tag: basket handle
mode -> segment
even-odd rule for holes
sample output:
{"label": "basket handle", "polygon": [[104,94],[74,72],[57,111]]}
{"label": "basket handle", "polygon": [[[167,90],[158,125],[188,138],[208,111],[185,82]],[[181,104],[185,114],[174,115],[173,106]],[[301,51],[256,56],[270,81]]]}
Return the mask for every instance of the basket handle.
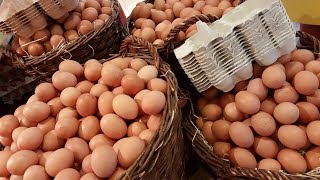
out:
{"label": "basket handle", "polygon": [[171,44],[172,44],[175,39],[176,35],[181,31],[185,31],[186,30],[191,26],[195,24],[196,22],[200,20],[200,21],[208,23],[211,22],[211,23],[219,19],[218,17],[210,15],[206,15],[202,14],[201,15],[197,15],[190,18],[184,21],[178,25],[173,28],[168,35],[165,41],[166,42],[165,47],[166,47]]}
{"label": "basket handle", "polygon": [[131,35],[129,36],[127,36],[123,42],[122,42],[119,53],[121,56],[125,56],[128,52],[130,45],[135,44],[141,45],[142,46],[148,49],[149,52],[152,57],[153,57],[156,68],[159,69],[160,61],[160,57],[156,48],[149,42],[139,37],[138,37]]}

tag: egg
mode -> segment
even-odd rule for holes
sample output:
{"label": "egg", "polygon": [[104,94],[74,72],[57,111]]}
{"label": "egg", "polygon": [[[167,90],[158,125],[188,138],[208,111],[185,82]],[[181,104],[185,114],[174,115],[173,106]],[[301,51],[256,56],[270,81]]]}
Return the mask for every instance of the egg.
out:
{"label": "egg", "polygon": [[318,120],[314,121],[313,121],[308,124],[306,130],[307,136],[311,143],[319,146],[320,145],[320,141],[318,137],[319,137],[320,134],[318,130],[320,127],[320,121]]}
{"label": "egg", "polygon": [[301,154],[295,150],[289,149],[282,149],[278,154],[277,159],[280,163],[283,168],[283,169],[292,174],[299,173],[304,173],[307,169],[307,165],[305,160]]}
{"label": "egg", "polygon": [[126,170],[121,167],[117,167],[117,168],[113,174],[107,179],[112,180],[117,180],[122,178],[126,172],[128,170]]}
{"label": "egg", "polygon": [[78,133],[81,138],[87,141],[89,141],[95,136],[99,133],[100,129],[100,123],[97,117],[93,116],[89,116],[83,119],[82,118],[81,124],[80,122]]}
{"label": "egg", "polygon": [[28,45],[28,51],[31,56],[38,56],[42,55],[45,51],[44,46],[41,44],[36,42],[32,42],[32,43]]}
{"label": "egg", "polygon": [[179,17],[181,11],[187,7],[183,4],[185,3],[180,2],[176,2],[173,6],[172,8],[173,12],[176,17]]}
{"label": "egg", "polygon": [[46,152],[45,152],[39,156],[39,166],[40,164],[43,168],[45,165],[45,163],[47,159],[51,154],[53,151],[48,151]]}
{"label": "egg", "polygon": [[165,95],[167,91],[167,82],[164,80],[159,78],[155,78],[155,79],[150,80],[147,85],[147,88],[152,91],[160,91],[164,93]]}
{"label": "egg", "polygon": [[163,121],[162,116],[162,114],[158,114],[156,115],[152,115],[148,116],[147,125],[148,128],[152,130],[157,131],[160,127]]}
{"label": "egg", "polygon": [[273,117],[269,114],[265,112],[259,112],[251,117],[251,122],[252,126],[256,133],[262,136],[268,136],[272,135],[275,131],[276,127],[276,123]]}
{"label": "egg", "polygon": [[101,9],[101,13],[104,14],[106,14],[110,16],[112,15],[112,9],[109,7],[102,7]]}
{"label": "egg", "polygon": [[293,83],[295,88],[300,94],[307,95],[311,95],[315,93],[315,92],[319,87],[319,81],[316,75],[311,72],[307,71],[299,71],[294,77]]}
{"label": "egg", "polygon": [[79,79],[83,75],[84,69],[81,64],[73,60],[66,60],[62,61],[59,65],[59,71],[66,72],[68,72],[74,75]]}
{"label": "egg", "polygon": [[70,138],[75,136],[78,130],[79,125],[79,121],[76,118],[72,117],[65,117],[63,118],[58,120],[55,126],[54,132],[55,130],[56,134],[59,138],[66,139]]}
{"label": "egg", "polygon": [[320,61],[318,60],[314,60],[316,61],[311,61],[305,64],[305,70],[308,71],[309,71],[317,75],[318,74],[320,73],[320,67],[319,69],[320,65]]}
{"label": "egg", "polygon": [[126,75],[137,75],[137,71],[133,70],[135,69],[128,68],[126,68],[122,70],[125,76]]}
{"label": "egg", "polygon": [[294,104],[289,102],[285,102],[278,104],[275,108],[273,114],[274,117],[279,123],[284,124],[292,124],[296,122],[298,120],[299,116],[299,111],[298,107]]}
{"label": "egg", "polygon": [[56,180],[60,180],[61,178],[61,180],[65,179],[74,180],[78,180],[80,179],[80,175],[78,171],[72,168],[66,168],[68,169],[64,169],[57,174],[55,178]]}
{"label": "egg", "polygon": [[165,0],[155,0],[154,3],[154,8],[158,10],[164,11],[165,9]]}
{"label": "egg", "polygon": [[298,121],[304,123],[309,123],[313,121],[318,119],[319,117],[319,111],[317,107],[313,104],[308,102],[299,102],[296,104],[299,109],[299,116]]}
{"label": "egg", "polygon": [[97,177],[94,173],[89,173],[82,175],[80,179],[81,180],[91,180],[95,179],[99,180],[101,178]]}
{"label": "egg", "polygon": [[101,72],[101,76],[103,80],[106,84],[107,85],[113,87],[117,87],[121,85],[121,80],[124,75],[121,69],[116,66],[112,64],[108,64],[104,66],[103,67]]}
{"label": "egg", "polygon": [[229,158],[231,162],[231,164],[237,167],[248,168],[256,168],[257,166],[257,162],[254,156],[251,152],[246,149],[239,147],[238,147],[231,149],[229,152]]}
{"label": "egg", "polygon": [[308,170],[310,171],[318,167],[320,167],[320,147],[315,147],[313,148],[312,148],[306,152],[305,157],[305,158],[307,165]]}
{"label": "egg", "polygon": [[[82,21],[78,24],[77,29],[78,33],[81,35],[85,35],[93,31],[94,29],[94,27],[92,23],[88,20],[80,20]],[[92,18],[94,22],[94,20],[96,19]],[[94,11],[96,11],[95,9]]]}
{"label": "egg", "polygon": [[137,137],[133,136],[128,138],[127,138],[124,143],[120,145],[119,151],[118,154],[118,160],[120,165],[124,167],[130,167],[137,159],[144,150],[145,148],[145,144],[143,140]]}
{"label": "egg", "polygon": [[215,16],[219,18],[222,17],[223,11],[224,10],[219,9],[221,8],[210,6],[212,5],[207,5],[203,7],[201,13],[202,11],[202,14],[210,15]]}
{"label": "egg", "polygon": [[76,86],[77,82],[77,80],[76,76],[68,72],[66,72],[58,71],[54,73],[52,77],[52,83],[56,89],[57,89],[61,91],[68,87],[72,87]]}
{"label": "egg", "polygon": [[32,39],[30,38],[25,38],[20,36],[19,39],[19,44],[23,50],[28,50],[28,46],[30,43],[31,41],[32,43]]}
{"label": "egg", "polygon": [[11,137],[6,137],[0,136],[0,143],[4,146],[10,146],[11,145],[13,141]]}
{"label": "egg", "polygon": [[212,128],[212,131],[215,137],[219,140],[228,140],[230,139],[229,134],[229,129],[231,124],[232,123],[226,120],[216,120],[218,121],[214,121],[211,128]]}
{"label": "egg", "polygon": [[54,129],[56,121],[56,119],[52,117],[50,117],[45,120],[38,123],[37,127],[45,134]]}
{"label": "egg", "polygon": [[86,93],[81,95],[80,95],[77,100],[76,104],[76,108],[78,112],[82,117],[86,117],[95,114],[98,110],[98,101],[96,97],[88,93]]}
{"label": "egg", "polygon": [[166,20],[168,20],[168,16],[167,13],[164,12],[159,10],[153,9],[151,9],[151,19],[156,23],[154,24],[158,24]]}
{"label": "egg", "polygon": [[7,162],[9,159],[14,153],[10,151],[0,151],[0,176],[2,177],[6,177],[10,176],[10,174],[8,170],[7,169]]}
{"label": "egg", "polygon": [[228,154],[232,147],[230,143],[229,142],[219,141],[217,143],[216,141],[213,145],[213,152],[219,156],[219,157],[223,158],[228,156]]}
{"label": "egg", "polygon": [[259,169],[263,169],[268,170],[276,171],[276,172],[281,170],[282,169],[281,165],[277,160],[268,158],[266,159],[261,159],[263,160],[259,161],[258,166]]}
{"label": "egg", "polygon": [[106,178],[112,175],[115,170],[116,170],[117,164],[117,155],[113,148],[111,146],[105,145],[101,145],[103,146],[98,147],[92,152],[91,161],[91,166],[93,171],[98,177],[102,178]]}
{"label": "egg", "polygon": [[65,148],[61,148],[51,153],[51,154],[47,159],[45,163],[45,169],[48,174],[53,177],[55,177],[58,173],[64,169],[72,167],[74,163],[74,156],[72,151]]}
{"label": "egg", "polygon": [[153,45],[156,45],[161,46],[165,44],[165,42],[164,41],[160,39],[156,39],[153,43]]}
{"label": "egg", "polygon": [[42,143],[44,135],[43,131],[40,128],[36,127],[32,127],[26,129],[21,132],[17,140],[17,145],[20,150],[36,150]]}
{"label": "egg", "polygon": [[143,140],[144,140],[147,145],[150,144],[155,134],[155,131],[151,129],[146,129],[141,132],[140,133],[138,137]]}
{"label": "egg", "polygon": [[247,148],[251,147],[253,145],[254,141],[254,136],[252,131],[249,126],[248,126],[242,122],[234,122],[230,125],[229,130],[229,135],[231,139],[234,143],[240,147]]}
{"label": "egg", "polygon": [[300,128],[298,126],[292,125],[282,125],[278,130],[278,138],[281,143],[287,147],[291,149],[299,149],[305,146],[307,142],[307,136],[305,132]]}
{"label": "egg", "polygon": [[35,152],[28,150],[21,150],[11,155],[7,162],[6,168],[10,174],[19,175],[23,175],[27,169],[31,166],[38,164],[39,159],[38,158],[37,154]]}
{"label": "egg", "polygon": [[104,21],[100,19],[97,19],[92,22],[94,27],[94,30],[96,30],[102,26],[103,26],[105,22]]}
{"label": "egg", "polygon": [[153,115],[160,113],[164,108],[166,104],[166,98],[164,94],[162,92],[158,91],[151,91],[144,95],[144,96],[141,103],[141,107],[142,109],[146,114]]}
{"label": "egg", "polygon": [[218,6],[218,8],[223,9],[221,10],[225,10],[231,7],[233,5],[228,1],[221,1]]}
{"label": "egg", "polygon": [[79,91],[80,90],[81,93],[89,93],[91,89],[94,85],[95,84],[87,80],[85,80],[80,82],[76,85],[76,87]]}
{"label": "egg", "polygon": [[147,129],[147,127],[144,123],[140,122],[135,122],[131,124],[128,127],[128,131],[127,133],[129,137],[134,136],[139,136],[139,134],[143,131]]}
{"label": "egg", "polygon": [[52,36],[55,35],[61,35],[61,37],[64,33],[64,30],[63,29],[60,25],[56,24],[54,24],[50,26],[50,29],[49,29]]}
{"label": "egg", "polygon": [[299,50],[294,50],[291,55],[291,61],[295,61],[300,62],[304,64],[305,64],[315,59],[313,54],[310,50],[302,49],[297,49]]}
{"label": "egg", "polygon": [[146,61],[139,58],[136,58],[134,59],[130,62],[129,67],[133,69],[138,72],[140,69],[148,65]]}
{"label": "egg", "polygon": [[78,118],[78,114],[76,110],[77,109],[75,109],[71,107],[65,107],[67,108],[63,108],[59,113],[56,118],[58,120],[63,118],[70,117]]}
{"label": "egg", "polygon": [[11,175],[10,178],[10,180],[23,180],[23,176],[13,175]]}
{"label": "egg", "polygon": [[25,118],[32,122],[39,122],[43,120],[44,120],[49,117],[51,111],[50,110],[50,106],[45,103],[40,101],[36,101],[26,105],[23,110],[23,116],[25,116]]}
{"label": "egg", "polygon": [[209,5],[216,7],[219,5],[220,1],[218,0],[205,0],[206,4]]}
{"label": "egg", "polygon": [[[268,137],[255,137],[254,140],[253,148],[256,153],[263,158],[275,158],[277,155],[279,151],[279,148],[277,142]],[[267,149],[269,150],[266,150]]]}
{"label": "egg", "polygon": [[193,8],[189,7],[185,7],[185,8],[181,10],[179,16],[177,16],[183,19],[187,18],[187,16],[188,16],[194,11],[195,11]]}
{"label": "egg", "polygon": [[98,108],[101,115],[103,116],[107,114],[115,112],[114,111],[112,105],[113,100],[115,96],[112,92],[108,91],[107,91],[103,93],[102,93],[99,98],[98,101]]}
{"label": "egg", "polygon": [[33,40],[44,43],[45,42],[49,40],[51,35],[49,30],[47,29],[44,29],[37,31],[33,34],[32,39],[33,37]]}
{"label": "egg", "polygon": [[127,131],[127,126],[125,122],[122,118],[115,114],[108,114],[104,116],[103,116],[100,122],[100,126],[103,133],[110,138],[115,139],[120,139],[124,137],[126,135]]}
{"label": "egg", "polygon": [[299,95],[297,91],[290,85],[285,85],[280,88],[275,90],[274,93],[274,99],[278,104],[283,102],[287,102],[296,103],[298,101],[299,97]]}
{"label": "egg", "polygon": [[6,115],[0,118],[0,136],[11,136],[11,135],[15,129],[19,126],[19,121],[15,116],[11,115]]}
{"label": "egg", "polygon": [[254,94],[250,92],[246,91],[241,91],[237,93],[235,97],[235,101],[237,109],[238,109],[242,112],[246,114],[254,114],[259,111],[260,107],[260,101],[258,97]]}
{"label": "egg", "polygon": [[284,84],[286,80],[286,76],[285,72],[280,69],[280,68],[276,66],[272,66],[265,69],[262,74],[262,78],[263,84],[269,88],[274,89],[280,88]]}
{"label": "egg", "polygon": [[81,163],[86,156],[89,155],[90,151],[88,143],[84,140],[80,138],[76,137],[74,137],[69,139],[68,139],[65,145],[65,148],[71,150],[73,152],[74,156],[75,163],[76,162]]}
{"label": "egg", "polygon": [[35,89],[35,94],[41,101],[46,102],[50,101],[53,98],[57,96],[57,91],[54,87],[52,83],[42,83],[38,85]]}
{"label": "egg", "polygon": [[101,5],[104,7],[111,7],[112,3],[110,0],[101,0]]}
{"label": "egg", "polygon": [[98,11],[100,14],[101,7],[100,2],[96,0],[86,0],[85,3],[85,7],[88,8],[88,7],[92,7]]}
{"label": "egg", "polygon": [[112,104],[113,109],[117,115],[118,115],[123,118],[128,120],[132,120],[136,118],[138,115],[138,106],[134,99],[127,95],[121,94],[123,95],[118,95],[113,99]]}
{"label": "egg", "polygon": [[86,173],[92,173],[93,171],[91,165],[91,158],[92,154],[87,155],[83,160],[82,163],[82,170]]}
{"label": "egg", "polygon": [[103,134],[99,134],[95,136],[90,140],[89,145],[89,146],[92,152],[95,148],[96,148],[102,145],[114,146],[112,145],[114,145],[116,141],[115,140],[110,138]]}
{"label": "egg", "polygon": [[240,111],[239,110],[236,106],[237,105],[233,102],[232,102],[228,104],[227,104],[224,109],[223,112],[223,117],[227,120],[231,122],[239,121],[243,120],[244,116],[244,114]]}
{"label": "egg", "polygon": [[306,96],[307,103],[308,102],[309,102],[315,105],[319,108],[320,106],[320,90],[318,90],[320,89],[316,90],[314,94],[309,96]]}
{"label": "egg", "polygon": [[213,123],[212,121],[206,121],[203,126],[202,129],[202,133],[206,140],[207,140],[209,144],[212,144],[217,141],[217,139],[214,135],[212,131],[212,127]]}
{"label": "egg", "polygon": [[98,81],[101,77],[101,71],[103,67],[102,64],[98,63],[92,63],[87,65],[86,65],[84,69],[84,75],[87,80],[94,82],[94,81]]}
{"label": "egg", "polygon": [[122,78],[121,83],[121,85],[123,88],[125,94],[130,95],[135,95],[139,92],[144,89],[145,85],[143,80],[136,75],[126,75]]}
{"label": "egg", "polygon": [[234,7],[228,7],[230,8],[226,8],[223,12],[222,16],[228,13],[234,9]]}
{"label": "egg", "polygon": [[196,121],[196,126],[200,129],[202,130],[203,126],[206,121],[205,119],[201,118],[197,118]]}
{"label": "egg", "polygon": [[167,16],[167,20],[171,22],[175,19],[174,13],[172,9],[166,9],[165,12]]}
{"label": "egg", "polygon": [[265,99],[262,103],[261,101],[260,111],[261,111],[265,112],[271,115],[273,115],[273,112],[275,108],[277,105],[277,103],[273,100],[275,99],[269,98]]}
{"label": "egg", "polygon": [[252,93],[256,95],[259,99],[261,101],[262,101],[267,97],[268,93],[268,89],[263,83],[262,79],[260,78],[257,78],[250,80],[248,85],[247,87],[247,91]]}
{"label": "egg", "polygon": [[49,180],[50,178],[46,172],[44,167],[39,165],[34,165],[30,167],[29,167],[25,172],[23,176],[23,179],[26,180],[31,180],[38,179],[45,180]]}
{"label": "egg", "polygon": [[65,140],[61,138],[59,138],[54,130],[49,131],[47,134],[45,134],[43,138],[43,142],[41,146],[41,148],[45,151],[53,151],[58,149],[64,146]]}

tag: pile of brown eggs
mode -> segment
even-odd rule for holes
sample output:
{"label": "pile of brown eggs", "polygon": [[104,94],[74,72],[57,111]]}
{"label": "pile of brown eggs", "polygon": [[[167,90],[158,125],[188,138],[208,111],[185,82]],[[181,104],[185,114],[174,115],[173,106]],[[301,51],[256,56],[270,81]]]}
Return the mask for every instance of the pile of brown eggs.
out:
{"label": "pile of brown eggs", "polygon": [[12,42],[11,41],[12,50],[21,56],[39,56],[44,53],[49,52],[53,49],[58,48],[69,42],[71,42],[77,39],[81,36],[85,35],[91,32],[100,27],[109,19],[112,14],[112,4],[110,0],[80,0],[80,1],[76,9],[66,14],[58,20],[49,19],[53,22],[48,22],[49,25],[45,28],[41,30],[37,31],[30,37],[24,37],[16,35]]}
{"label": "pile of brown eggs", "polygon": [[79,179],[84,180],[104,178],[117,179],[134,163],[152,140],[163,121],[162,115],[166,102],[167,82],[159,77],[159,73],[156,67],[148,64],[145,60],[137,58],[117,58],[102,64],[96,60],[90,60],[83,66],[76,61],[68,60],[62,62],[59,66],[59,70],[52,77],[52,83],[42,83],[36,87],[34,95],[30,97],[27,103],[17,108],[13,115],[3,116],[0,120],[0,143],[6,147],[0,154],[0,177],[7,179],[17,178],[26,180],[45,179],[52,177],[56,179]]}
{"label": "pile of brown eggs", "polygon": [[[137,5],[132,12],[131,17],[135,21],[134,24],[135,28],[133,29],[131,33],[136,36],[141,37],[150,42],[157,45],[163,45],[165,39],[168,35],[171,29],[183,22],[185,20],[193,16],[203,14],[207,15],[209,14],[220,18],[223,15],[230,11],[239,4],[239,0],[234,1],[226,0],[169,0],[155,0],[154,4],[141,2],[137,4]],[[178,41],[183,40],[191,36],[197,32],[196,26],[194,25],[190,27],[184,32],[182,30],[176,37]]]}
{"label": "pile of brown eggs", "polygon": [[206,139],[213,147],[214,151],[219,157],[229,159],[232,164],[237,167],[256,168],[278,171],[283,170],[293,174],[298,173],[302,173],[320,167],[320,118],[319,114],[320,102],[320,91],[319,87],[320,73],[320,59],[315,60],[312,51],[301,49],[292,52],[292,53],[279,58],[275,63],[267,67],[262,67],[254,63],[254,76],[251,80],[239,82],[232,92],[224,93],[218,92],[216,88],[211,88],[202,94],[197,104],[201,117],[197,119],[196,124],[201,129],[203,134]]}

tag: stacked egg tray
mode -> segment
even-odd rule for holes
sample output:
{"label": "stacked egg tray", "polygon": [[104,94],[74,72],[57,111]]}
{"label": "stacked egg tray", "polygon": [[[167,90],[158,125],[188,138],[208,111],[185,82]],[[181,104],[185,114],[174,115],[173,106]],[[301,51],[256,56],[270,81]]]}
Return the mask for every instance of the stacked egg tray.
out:
{"label": "stacked egg tray", "polygon": [[181,66],[199,92],[202,92],[213,86],[225,92],[231,91],[238,82],[251,78],[253,74],[252,62],[255,61],[262,66],[266,66],[272,64],[281,56],[287,54],[296,48],[295,32],[294,28],[288,17],[280,0],[262,0],[258,2],[254,0],[248,0],[239,6],[219,20],[209,26],[198,21],[197,25],[199,32],[190,38],[181,46],[175,49],[175,54]]}
{"label": "stacked egg tray", "polygon": [[[1,13],[2,17],[0,21],[0,31],[6,33],[10,33],[14,32],[23,37],[28,37],[32,36],[35,32],[44,28],[47,26],[47,15],[54,19],[58,19],[62,17],[77,7],[79,0],[39,0],[35,2],[31,1],[32,4],[24,2],[26,0],[4,0],[0,8]],[[12,16],[6,14],[11,14],[14,12]]]}

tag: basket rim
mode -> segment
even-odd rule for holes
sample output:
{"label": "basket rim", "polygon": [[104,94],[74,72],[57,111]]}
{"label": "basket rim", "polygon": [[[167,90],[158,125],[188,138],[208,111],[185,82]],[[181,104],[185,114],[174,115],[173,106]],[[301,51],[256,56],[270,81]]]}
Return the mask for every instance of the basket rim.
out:
{"label": "basket rim", "polygon": [[[213,148],[204,137],[201,131],[197,127],[194,122],[196,116],[194,112],[190,96],[188,99],[189,102],[188,107],[191,112],[187,113],[183,113],[183,118],[187,120],[183,123],[183,127],[186,132],[187,138],[190,141],[192,141],[193,146],[197,154],[206,165],[211,169],[213,173],[219,176],[228,178],[233,177],[243,177],[257,179],[309,179],[315,179],[319,178],[319,175],[312,176],[313,170],[302,174],[289,174],[284,171],[274,171],[255,168],[253,169],[250,168],[232,167],[229,160],[218,157],[213,151]],[[301,31],[297,31],[296,36],[311,42],[313,47],[302,47],[305,48],[312,49],[314,53],[315,57],[319,57],[320,49],[320,41],[311,35]]]}

